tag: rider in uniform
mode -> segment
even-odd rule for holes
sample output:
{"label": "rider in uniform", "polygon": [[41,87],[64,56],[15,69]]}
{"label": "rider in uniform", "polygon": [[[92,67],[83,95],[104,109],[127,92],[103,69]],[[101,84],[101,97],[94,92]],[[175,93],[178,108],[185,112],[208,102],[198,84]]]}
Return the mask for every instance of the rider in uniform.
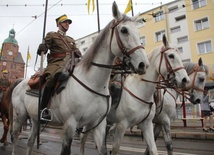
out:
{"label": "rider in uniform", "polygon": [[47,107],[50,98],[53,92],[57,79],[58,78],[60,77],[60,81],[66,80],[69,76],[69,74],[63,74],[63,69],[66,64],[71,57],[72,56],[72,52],[74,52],[75,59],[81,57],[81,53],[75,44],[75,40],[71,37],[67,36],[66,33],[69,28],[69,26],[72,22],[72,20],[67,18],[67,15],[64,14],[56,19],[56,24],[58,28],[58,32],[48,32],[45,38],[44,39],[44,43],[40,44],[36,54],[40,55],[43,51],[45,55],[49,49],[49,52],[47,56],[47,61],[48,63],[43,74],[44,77],[46,81],[46,85],[44,89],[41,104],[41,109],[43,109],[41,115],[41,120],[50,121],[51,119],[51,112]]}
{"label": "rider in uniform", "polygon": [[8,70],[2,70],[2,76],[0,78],[0,103],[2,100],[3,94],[10,85],[11,83],[8,77],[9,74],[7,73],[9,73]]}

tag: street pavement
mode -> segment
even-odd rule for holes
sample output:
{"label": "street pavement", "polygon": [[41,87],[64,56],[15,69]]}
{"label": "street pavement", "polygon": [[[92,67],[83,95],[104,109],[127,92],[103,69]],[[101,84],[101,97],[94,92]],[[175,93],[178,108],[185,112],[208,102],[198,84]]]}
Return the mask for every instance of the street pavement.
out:
{"label": "street pavement", "polygon": [[[172,138],[187,139],[196,139],[200,140],[200,139],[204,140],[213,141],[214,139],[214,132],[203,132],[202,128],[201,123],[200,121],[188,121],[187,123],[187,127],[183,127],[183,123],[182,120],[176,120],[172,122],[171,127],[171,134]],[[42,143],[46,144],[45,145],[41,145],[40,150],[36,149],[36,145],[35,143],[32,155],[54,154],[60,154],[59,144],[61,141],[60,134],[60,130],[57,130],[52,127],[48,126],[48,128],[45,128],[46,132],[41,134]],[[25,154],[26,150],[25,146],[27,145],[27,137],[29,130],[27,132],[23,130],[22,137],[22,141],[19,141],[19,153],[21,154]],[[125,134],[127,135],[125,136],[140,136],[141,134],[140,130],[139,130],[135,125],[131,133],[129,129],[128,128]],[[0,146],[0,154],[8,155],[11,154],[12,148],[12,144],[10,143],[11,144],[6,147],[2,146]],[[79,143],[78,139],[76,142],[74,139],[74,144],[72,144],[72,155],[77,155],[79,151]],[[86,150],[91,153],[88,154],[96,154],[96,150],[94,148],[94,143],[88,143],[90,144],[88,148]],[[0,123],[1,131],[3,131],[2,129],[3,125],[1,121]],[[159,136],[162,137],[162,134]],[[181,154],[179,153],[174,153],[177,154]],[[28,129],[30,128],[28,125]],[[165,154],[167,153],[162,153]]]}

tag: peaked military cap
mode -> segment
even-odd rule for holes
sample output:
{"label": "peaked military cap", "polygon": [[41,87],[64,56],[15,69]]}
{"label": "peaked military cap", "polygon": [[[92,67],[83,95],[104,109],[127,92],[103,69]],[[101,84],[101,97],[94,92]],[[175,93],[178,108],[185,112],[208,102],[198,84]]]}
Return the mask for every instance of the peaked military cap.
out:
{"label": "peaked military cap", "polygon": [[66,21],[68,21],[70,25],[72,22],[72,20],[70,18],[69,20],[66,14],[65,14],[57,18],[56,19],[56,23],[58,27],[59,23]]}
{"label": "peaked military cap", "polygon": [[4,74],[8,74],[9,73],[8,70],[2,70],[3,75]]}

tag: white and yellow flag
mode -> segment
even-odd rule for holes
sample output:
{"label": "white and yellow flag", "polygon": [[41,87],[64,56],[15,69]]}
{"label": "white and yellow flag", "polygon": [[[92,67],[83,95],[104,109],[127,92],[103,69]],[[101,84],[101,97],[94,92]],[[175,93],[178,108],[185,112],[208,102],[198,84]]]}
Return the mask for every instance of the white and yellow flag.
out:
{"label": "white and yellow flag", "polygon": [[[88,0],[87,6],[88,10],[88,14],[90,14],[90,10],[91,6],[92,5],[92,12],[91,13],[94,12],[95,8],[95,4],[94,0]],[[91,4],[91,3],[92,3],[92,4]]]}
{"label": "white and yellow flag", "polygon": [[27,60],[30,60],[31,58],[30,51],[29,53],[29,48],[28,46],[27,56]]}
{"label": "white and yellow flag", "polygon": [[124,12],[126,14],[130,11],[132,10],[132,0],[129,0],[129,1],[126,8]]}

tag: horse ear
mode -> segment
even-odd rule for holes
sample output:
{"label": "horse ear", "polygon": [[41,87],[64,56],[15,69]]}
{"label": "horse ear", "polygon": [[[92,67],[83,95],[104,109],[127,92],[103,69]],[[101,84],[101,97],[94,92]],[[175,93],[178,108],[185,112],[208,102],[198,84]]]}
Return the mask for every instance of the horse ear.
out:
{"label": "horse ear", "polygon": [[113,17],[117,20],[121,20],[122,18],[122,16],[115,1],[114,0],[112,7],[112,11]]}
{"label": "horse ear", "polygon": [[169,47],[168,41],[165,35],[166,34],[163,34],[162,41],[164,45],[166,48]]}
{"label": "horse ear", "polygon": [[198,61],[198,65],[201,66],[203,66],[203,62],[201,56]]}

